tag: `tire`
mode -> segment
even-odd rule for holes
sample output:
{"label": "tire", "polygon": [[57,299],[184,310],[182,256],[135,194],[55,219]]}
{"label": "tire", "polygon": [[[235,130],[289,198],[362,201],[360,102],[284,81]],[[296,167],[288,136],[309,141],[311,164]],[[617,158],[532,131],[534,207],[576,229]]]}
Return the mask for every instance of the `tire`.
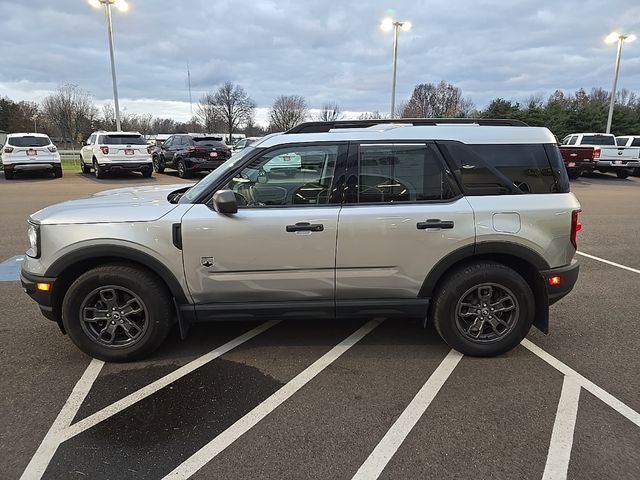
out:
{"label": "tire", "polygon": [[141,173],[144,178],[149,178],[151,177],[153,172],[153,168],[151,167],[140,170],[142,171],[141,172]]}
{"label": "tire", "polygon": [[6,180],[10,180],[14,179],[15,175],[15,172],[4,169],[4,175]]}
{"label": "tire", "polygon": [[81,162],[81,172],[84,174],[90,174],[91,172],[91,166],[85,164],[81,158],[80,164]]}
{"label": "tire", "polygon": [[567,171],[568,177],[569,179],[574,180],[578,179],[581,175],[582,172],[580,170],[576,169],[568,169]]}
{"label": "tire", "polygon": [[61,166],[59,167],[54,167],[53,171],[55,179],[56,178],[62,178],[63,174],[62,168]]}
{"label": "tire", "polygon": [[[535,312],[535,300],[531,289],[525,280],[511,268],[495,262],[479,262],[460,267],[449,274],[436,292],[431,312],[437,332],[449,346],[466,355],[485,357],[499,355],[509,351],[519,344],[531,328]],[[491,308],[510,308],[493,314]],[[486,302],[482,301],[481,294],[485,295],[491,292]],[[499,294],[505,294],[499,302]],[[472,327],[477,324],[481,329]]]}
{"label": "tire", "polygon": [[[157,349],[167,337],[171,327],[173,309],[170,294],[162,282],[154,275],[140,268],[118,264],[111,264],[98,267],[88,271],[72,283],[65,295],[62,306],[62,316],[64,326],[74,344],[84,352],[92,357],[111,362],[125,362],[144,358]],[[105,320],[94,320],[103,310]],[[93,321],[84,321],[85,315],[91,317]],[[122,312],[129,310],[128,315]],[[129,325],[128,331],[124,325]]]}
{"label": "tire", "polygon": [[105,178],[105,172],[99,166],[96,159],[94,157],[93,162],[93,164],[94,174],[97,179],[101,179]]}
{"label": "tire", "polygon": [[164,166],[161,166],[160,158],[158,156],[154,156],[153,159],[153,170],[157,173],[163,173],[165,169]]}
{"label": "tire", "polygon": [[186,166],[183,160],[179,159],[177,162],[177,166],[178,176],[181,178],[189,178],[190,174],[186,168]]}
{"label": "tire", "polygon": [[619,179],[625,179],[629,177],[631,173],[630,170],[626,169],[621,169],[623,170],[618,170],[617,169],[616,174]]}

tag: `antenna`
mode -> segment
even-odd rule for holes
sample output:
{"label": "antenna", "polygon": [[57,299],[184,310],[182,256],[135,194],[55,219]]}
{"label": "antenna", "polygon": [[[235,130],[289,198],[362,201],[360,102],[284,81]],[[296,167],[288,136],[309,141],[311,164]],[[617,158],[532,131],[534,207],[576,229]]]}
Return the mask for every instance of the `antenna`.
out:
{"label": "antenna", "polygon": [[193,118],[193,110],[192,101],[191,82],[191,81],[189,65],[187,62],[188,85],[189,93],[190,113],[191,118]]}

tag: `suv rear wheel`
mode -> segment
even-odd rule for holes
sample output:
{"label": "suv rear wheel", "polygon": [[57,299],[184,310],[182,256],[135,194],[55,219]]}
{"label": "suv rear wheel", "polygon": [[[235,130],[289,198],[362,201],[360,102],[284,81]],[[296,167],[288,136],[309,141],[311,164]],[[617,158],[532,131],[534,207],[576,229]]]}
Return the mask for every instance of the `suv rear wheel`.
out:
{"label": "suv rear wheel", "polygon": [[94,157],[93,162],[93,164],[94,174],[96,178],[101,179],[105,177],[105,171],[100,168],[98,163],[96,159]]}
{"label": "suv rear wheel", "polygon": [[83,351],[92,357],[107,361],[117,362],[130,361],[149,355],[165,340],[170,330],[173,308],[169,294],[163,284],[152,274],[142,269],[126,265],[115,264],[98,267],[83,274],[70,286],[64,298],[62,309],[63,323],[73,342]]}
{"label": "suv rear wheel", "polygon": [[464,354],[475,356],[495,356],[506,352],[518,345],[527,334],[534,319],[535,307],[534,297],[530,287],[520,275],[510,268],[496,262],[480,262],[464,266],[452,272],[445,280],[434,297],[432,313],[436,329],[448,345]]}

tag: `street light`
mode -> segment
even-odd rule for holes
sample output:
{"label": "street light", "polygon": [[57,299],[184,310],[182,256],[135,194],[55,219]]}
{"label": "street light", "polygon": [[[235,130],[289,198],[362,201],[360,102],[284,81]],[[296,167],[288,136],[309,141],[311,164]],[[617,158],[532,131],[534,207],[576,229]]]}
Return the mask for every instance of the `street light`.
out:
{"label": "street light", "polygon": [[615,63],[614,68],[614,78],[610,101],[607,124],[606,129],[606,133],[610,133],[611,126],[614,107],[619,68],[623,42],[631,42],[636,39],[636,35],[632,34],[628,35],[621,34],[617,32],[613,32],[605,38],[605,43],[609,44],[618,43]]}
{"label": "street light", "polygon": [[112,78],[113,89],[116,120],[116,127],[117,131],[121,131],[121,127],[119,106],[114,56],[113,35],[111,7],[112,5],[121,12],[128,12],[129,6],[126,0],[88,0],[88,3],[95,8],[99,8],[104,6],[108,32]]}
{"label": "street light", "polygon": [[396,21],[391,18],[384,18],[380,25],[381,30],[387,32],[393,30],[393,71],[392,84],[391,107],[391,118],[393,119],[395,115],[395,100],[396,82],[397,60],[398,30],[409,31],[412,25],[410,21]]}

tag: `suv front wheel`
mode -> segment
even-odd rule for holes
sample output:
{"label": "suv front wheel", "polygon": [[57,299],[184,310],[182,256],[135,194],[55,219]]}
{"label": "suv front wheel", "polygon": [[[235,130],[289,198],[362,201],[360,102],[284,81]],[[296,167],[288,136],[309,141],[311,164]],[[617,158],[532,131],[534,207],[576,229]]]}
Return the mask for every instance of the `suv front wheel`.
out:
{"label": "suv front wheel", "polygon": [[64,298],[62,308],[63,324],[73,342],[83,351],[92,357],[111,362],[121,362],[130,361],[147,356],[157,348],[166,338],[171,326],[173,307],[166,289],[159,279],[145,270],[127,265],[113,264],[95,268],[81,275],[69,288]]}
{"label": "suv front wheel", "polygon": [[514,270],[502,264],[491,262],[479,262],[464,266],[454,271],[446,278],[436,294],[431,312],[438,332],[448,345],[466,355],[479,356],[495,356],[506,352],[518,345],[527,334],[533,322],[535,310],[534,296],[527,282]]}

